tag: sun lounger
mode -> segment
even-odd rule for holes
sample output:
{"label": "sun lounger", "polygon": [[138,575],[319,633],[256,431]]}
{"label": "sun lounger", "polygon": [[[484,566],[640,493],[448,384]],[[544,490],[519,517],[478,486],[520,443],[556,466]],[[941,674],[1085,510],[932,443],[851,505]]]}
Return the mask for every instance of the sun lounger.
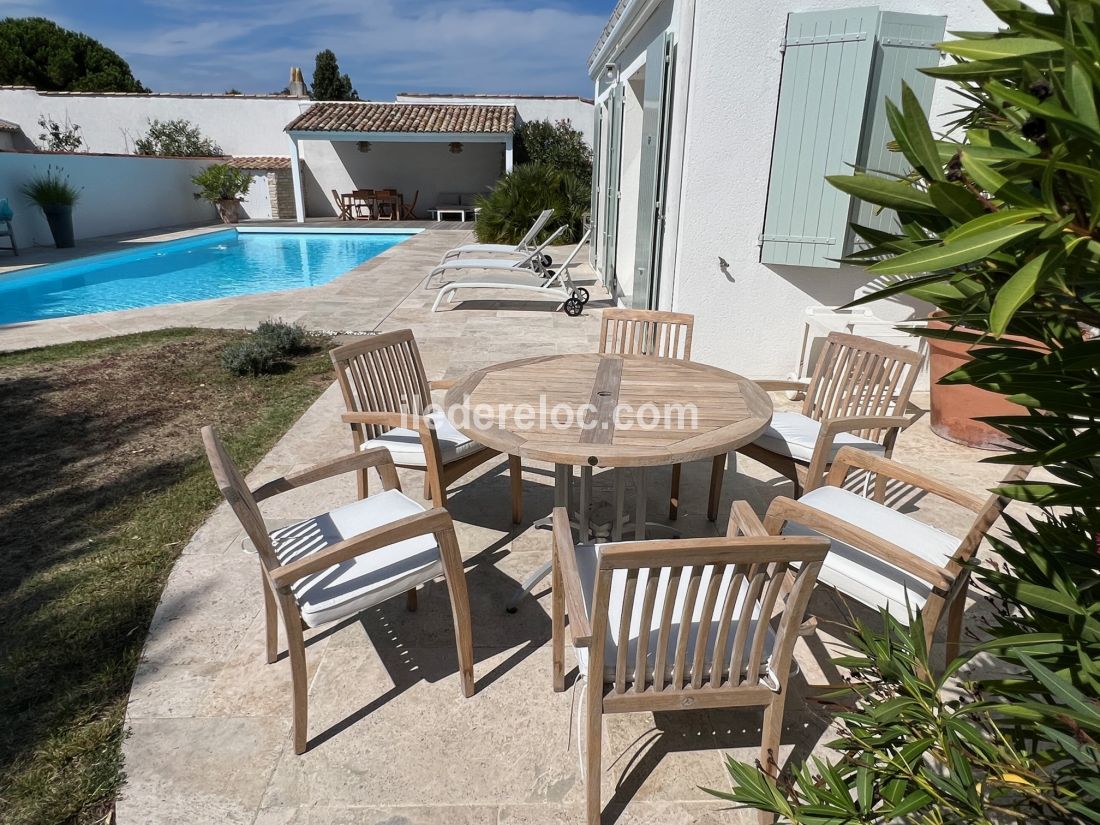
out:
{"label": "sun lounger", "polygon": [[545,270],[542,264],[543,250],[557,239],[567,229],[563,225],[553,232],[543,243],[526,253],[524,257],[511,259],[503,258],[454,258],[440,263],[431,271],[425,286],[430,288],[434,279],[439,275],[450,270],[466,271],[471,270],[484,270],[517,271],[540,274]]}
{"label": "sun lounger", "polygon": [[[554,209],[547,209],[540,214],[520,242],[514,245],[504,244],[468,244],[451,249],[444,253],[440,261],[441,264],[453,258],[457,258],[465,254],[489,254],[512,255],[524,257],[532,250],[535,239],[545,226],[553,214]],[[551,265],[547,261],[546,266]]]}
{"label": "sun lounger", "polygon": [[[574,286],[569,270],[591,233],[590,227],[555,273],[548,271],[544,277],[528,269],[516,266],[509,266],[507,261],[478,260],[468,262],[477,264],[475,268],[487,270],[483,276],[472,276],[444,284],[440,289],[432,309],[437,312],[446,297],[450,303],[460,289],[487,289],[518,290],[548,295],[559,295],[563,300],[563,308],[569,316],[578,316],[590,297],[586,288]],[[486,264],[497,264],[500,266],[486,266]]]}

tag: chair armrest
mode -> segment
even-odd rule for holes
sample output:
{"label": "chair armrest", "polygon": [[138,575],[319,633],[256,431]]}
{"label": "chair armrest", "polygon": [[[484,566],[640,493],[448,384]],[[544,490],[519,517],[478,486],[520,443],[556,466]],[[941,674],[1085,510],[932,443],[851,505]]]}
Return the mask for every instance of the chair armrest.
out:
{"label": "chair armrest", "polygon": [[809,385],[809,381],[799,380],[789,380],[769,379],[767,380],[758,380],[753,382],[766,392],[776,392],[792,390],[799,390],[804,391],[808,389]]}
{"label": "chair armrest", "polygon": [[383,447],[376,447],[322,462],[300,471],[267,482],[253,491],[254,499],[259,502],[278,494],[335,476],[372,467],[377,467],[385,489],[400,489],[394,463],[388,450]]}
{"label": "chair armrest", "polygon": [[902,429],[912,421],[907,416],[848,416],[843,417],[822,419],[821,425],[807,471],[806,477],[805,490],[809,491],[821,485],[829,465],[833,442],[839,433],[870,429],[889,430],[895,428]]}
{"label": "chair armrest", "polygon": [[429,390],[446,390],[451,388],[458,382],[459,378],[452,378],[450,379],[442,379],[429,381]]}
{"label": "chair armrest", "polygon": [[591,637],[591,629],[587,609],[584,602],[582,588],[576,560],[575,549],[569,517],[565,507],[554,507],[552,520],[553,532],[553,563],[558,566],[559,575],[564,588],[564,598],[571,636],[575,645],[588,647]]}
{"label": "chair armrest", "polygon": [[862,469],[876,474],[881,477],[894,480],[915,487],[977,513],[982,511],[986,504],[986,500],[895,461],[867,451],[852,447],[844,447],[839,451],[828,476],[826,483],[831,486],[841,486],[851,468]]}
{"label": "chair armrest", "polygon": [[348,560],[417,536],[453,531],[453,522],[446,510],[437,508],[403,518],[332,545],[324,550],[269,571],[273,586],[281,589],[288,588],[295,582],[307,576],[323,571]]}
{"label": "chair armrest", "polygon": [[819,439],[827,434],[831,436],[843,432],[849,432],[866,429],[889,429],[896,428],[903,429],[910,425],[913,419],[908,416],[900,415],[885,415],[881,416],[850,416],[822,419]]}
{"label": "chair armrest", "polygon": [[410,413],[386,411],[358,411],[341,413],[341,421],[350,424],[370,424],[394,427],[402,427],[415,430],[419,428],[421,416]]}
{"label": "chair armrest", "polygon": [[793,522],[829,537],[843,542],[899,568],[935,587],[947,590],[954,584],[955,577],[950,575],[943,569],[923,559],[867,530],[798,501],[782,496],[772,500],[766,518],[770,526],[777,534],[786,522]]}
{"label": "chair armrest", "polygon": [[759,518],[746,501],[740,500],[734,502],[731,509],[727,532],[727,538],[733,538],[739,536],[753,536],[762,537],[768,534]]}

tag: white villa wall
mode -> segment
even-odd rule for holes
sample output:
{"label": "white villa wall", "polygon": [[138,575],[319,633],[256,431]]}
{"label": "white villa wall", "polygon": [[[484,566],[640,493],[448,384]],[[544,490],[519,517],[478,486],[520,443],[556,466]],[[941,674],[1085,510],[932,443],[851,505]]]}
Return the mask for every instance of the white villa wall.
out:
{"label": "white villa wall", "polygon": [[593,105],[591,101],[577,97],[557,97],[474,95],[434,95],[405,93],[395,96],[396,102],[448,103],[494,105],[515,105],[521,121],[534,121],[549,120],[553,122],[563,119],[569,120],[575,128],[581,131],[589,146],[593,146],[594,134]]}
{"label": "white villa wall", "polygon": [[194,187],[190,178],[212,162],[207,159],[152,158],[132,156],[104,156],[85,154],[46,154],[0,153],[0,197],[7,197],[15,212],[13,226],[19,246],[53,245],[46,220],[38,208],[24,204],[19,188],[34,175],[44,173],[48,166],[61,167],[73,185],[81,189],[79,202],[74,208],[74,233],[80,239],[171,226],[214,222],[218,219],[213,205],[193,198]]}
{"label": "white villa wall", "polygon": [[[803,0],[790,6],[758,0],[730,3],[665,0],[637,36],[612,52],[621,68],[627,67],[671,20],[677,19],[677,97],[673,105],[674,142],[670,173],[669,201],[675,202],[666,231],[661,307],[696,314],[693,356],[702,361],[733,369],[751,377],[779,377],[795,369],[806,308],[812,305],[842,305],[864,291],[868,276],[858,268],[829,269],[761,264],[757,239],[763,227],[782,60],[780,49],[788,12],[850,7],[860,4],[835,0]],[[909,0],[877,3],[884,10],[948,16],[947,30],[992,30],[997,21],[979,0]],[[913,316],[913,303],[881,301],[871,305],[876,314],[892,321]],[[940,83],[934,99],[933,112],[942,114],[956,105],[947,87]],[[596,93],[605,88],[601,64]],[[677,127],[682,135],[683,150],[677,148]],[[694,25],[689,28],[681,21],[691,19],[694,7]]]}
{"label": "white villa wall", "polygon": [[312,102],[306,99],[272,96],[179,95],[163,94],[145,95],[41,92],[27,88],[0,87],[0,112],[4,118],[20,125],[26,135],[35,140],[40,131],[36,121],[45,114],[59,123],[79,123],[87,152],[132,154],[136,140],[146,133],[151,120],[186,119],[197,125],[204,134],[217,142],[226,155],[287,155],[289,151],[284,127]]}
{"label": "white villa wall", "polygon": [[450,153],[448,142],[407,142],[373,141],[369,152],[360,152],[355,141],[302,140],[301,144],[306,162],[303,178],[306,214],[313,217],[338,215],[330,191],[347,192],[357,188],[393,188],[402,193],[409,203],[419,189],[416,212],[419,217],[426,217],[430,208],[437,205],[440,192],[476,193],[488,190],[504,171],[504,143],[464,142],[461,154]]}

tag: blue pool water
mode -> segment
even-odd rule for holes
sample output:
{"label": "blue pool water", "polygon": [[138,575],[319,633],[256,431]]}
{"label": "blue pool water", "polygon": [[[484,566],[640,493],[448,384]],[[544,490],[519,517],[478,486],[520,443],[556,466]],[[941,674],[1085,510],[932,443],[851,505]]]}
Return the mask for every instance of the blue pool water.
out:
{"label": "blue pool water", "polygon": [[0,324],[293,289],[323,284],[410,237],[412,233],[328,233],[238,232],[232,229],[178,241],[148,244],[134,250],[89,257],[69,263],[45,266],[0,278]]}

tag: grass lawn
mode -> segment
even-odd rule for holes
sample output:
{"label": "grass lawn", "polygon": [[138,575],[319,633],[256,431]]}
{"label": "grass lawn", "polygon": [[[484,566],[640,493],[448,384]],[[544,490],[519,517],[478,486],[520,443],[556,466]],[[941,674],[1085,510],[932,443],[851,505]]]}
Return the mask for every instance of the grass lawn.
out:
{"label": "grass lawn", "polygon": [[179,329],[0,355],[0,536],[0,821],[7,823],[94,823],[109,820],[122,778],[120,757],[125,704],[147,629],[174,559],[220,499],[209,472],[197,432],[202,424],[214,423],[242,468],[252,468],[333,379],[324,339],[312,339],[310,351],[288,359],[281,374],[252,378],[233,377],[220,366],[221,349],[244,332]]}

